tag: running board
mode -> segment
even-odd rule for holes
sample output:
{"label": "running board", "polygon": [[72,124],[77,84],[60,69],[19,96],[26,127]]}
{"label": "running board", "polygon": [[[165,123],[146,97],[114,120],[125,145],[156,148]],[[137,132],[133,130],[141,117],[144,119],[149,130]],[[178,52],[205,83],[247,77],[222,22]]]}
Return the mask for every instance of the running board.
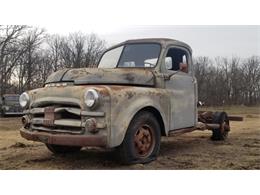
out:
{"label": "running board", "polygon": [[196,128],[194,127],[189,127],[191,128],[186,128],[182,129],[172,130],[168,132],[168,136],[172,137],[170,136],[176,136],[186,133],[191,132],[196,130]]}

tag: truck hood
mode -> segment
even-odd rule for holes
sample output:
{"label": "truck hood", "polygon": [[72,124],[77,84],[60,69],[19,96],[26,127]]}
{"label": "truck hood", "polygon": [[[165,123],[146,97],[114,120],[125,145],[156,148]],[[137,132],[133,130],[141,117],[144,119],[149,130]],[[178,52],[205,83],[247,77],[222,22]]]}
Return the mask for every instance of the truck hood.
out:
{"label": "truck hood", "polygon": [[79,69],[66,69],[56,72],[49,76],[45,83],[68,82],[74,82],[74,84],[115,84],[132,85],[151,86],[155,86],[155,78],[152,70],[147,69],[143,68],[118,68],[114,69],[92,68],[81,68]]}

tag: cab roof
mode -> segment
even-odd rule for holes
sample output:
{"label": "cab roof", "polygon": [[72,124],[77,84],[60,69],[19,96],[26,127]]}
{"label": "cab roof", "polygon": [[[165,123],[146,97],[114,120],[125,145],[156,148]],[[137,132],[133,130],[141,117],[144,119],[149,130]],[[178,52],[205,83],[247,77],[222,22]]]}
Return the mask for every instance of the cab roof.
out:
{"label": "cab roof", "polygon": [[181,46],[186,48],[192,52],[192,51],[191,47],[187,44],[183,42],[177,40],[166,38],[146,38],[142,39],[133,39],[122,42],[108,49],[109,50],[113,48],[118,47],[122,45],[136,43],[158,43],[162,45],[162,47],[167,47],[168,45],[172,45]]}

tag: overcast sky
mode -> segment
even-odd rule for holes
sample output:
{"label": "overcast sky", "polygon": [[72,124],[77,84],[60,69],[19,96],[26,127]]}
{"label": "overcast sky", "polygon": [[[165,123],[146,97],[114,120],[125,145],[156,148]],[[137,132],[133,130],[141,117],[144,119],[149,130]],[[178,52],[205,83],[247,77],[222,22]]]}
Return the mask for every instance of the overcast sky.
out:
{"label": "overcast sky", "polygon": [[188,26],[180,26],[172,25],[162,26],[158,25],[148,26],[143,25],[135,26],[120,26],[106,25],[100,26],[92,25],[62,26],[55,25],[51,26],[44,26],[49,33],[54,33],[66,35],[72,32],[80,31],[84,33],[97,33],[101,38],[106,40],[109,46],[123,41],[128,39],[139,38],[159,37],[166,38],[171,38],[183,41],[187,43],[192,47],[194,56],[208,56],[212,57],[219,56],[225,56],[229,57],[233,56],[246,57],[253,55],[260,55],[260,26],[208,26],[210,25],[198,26],[194,25]]}

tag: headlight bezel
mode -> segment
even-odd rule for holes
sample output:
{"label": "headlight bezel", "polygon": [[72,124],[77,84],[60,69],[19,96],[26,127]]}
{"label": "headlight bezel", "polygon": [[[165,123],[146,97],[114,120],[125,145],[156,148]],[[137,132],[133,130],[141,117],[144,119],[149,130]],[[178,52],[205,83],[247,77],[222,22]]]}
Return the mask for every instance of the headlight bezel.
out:
{"label": "headlight bezel", "polygon": [[24,109],[28,107],[30,102],[30,98],[28,93],[27,92],[23,92],[20,96],[19,98],[19,102],[20,106]]}
{"label": "headlight bezel", "polygon": [[97,90],[93,89],[89,89],[85,91],[84,96],[84,100],[85,104],[88,108],[93,109],[97,107],[99,103],[100,96]]}

